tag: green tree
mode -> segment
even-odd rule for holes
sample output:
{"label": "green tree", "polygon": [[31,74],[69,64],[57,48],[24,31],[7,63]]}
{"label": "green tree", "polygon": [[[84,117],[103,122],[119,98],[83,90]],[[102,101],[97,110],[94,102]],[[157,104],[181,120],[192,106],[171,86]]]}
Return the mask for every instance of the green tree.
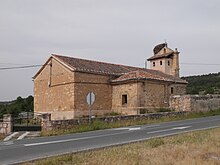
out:
{"label": "green tree", "polygon": [[189,94],[220,94],[220,71],[219,73],[215,73],[204,75],[194,76],[182,77],[182,79],[186,79],[184,80],[188,81],[187,92]]}
{"label": "green tree", "polygon": [[19,96],[16,100],[10,102],[2,103],[0,105],[0,118],[2,118],[4,114],[9,113],[7,114],[12,114],[13,117],[16,117],[20,114],[18,113],[25,112],[33,112],[34,108],[33,107],[33,100],[34,100],[33,96],[28,96],[27,98],[23,98]]}

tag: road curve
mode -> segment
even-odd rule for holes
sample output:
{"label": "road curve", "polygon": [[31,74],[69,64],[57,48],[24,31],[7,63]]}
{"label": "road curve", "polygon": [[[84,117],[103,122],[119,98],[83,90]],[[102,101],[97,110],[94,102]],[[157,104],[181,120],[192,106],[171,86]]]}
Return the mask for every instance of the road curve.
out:
{"label": "road curve", "polygon": [[0,142],[0,165],[11,164],[15,164],[27,161],[46,157],[50,156],[76,152],[88,150],[117,145],[146,140],[152,138],[168,136],[192,131],[201,130],[218,127],[220,126],[220,116],[215,116],[209,117],[195,119],[167,122],[128,127],[95,131],[88,132],[75,134],[66,135],[49,137],[44,137],[32,139],[26,139],[3,142]]}

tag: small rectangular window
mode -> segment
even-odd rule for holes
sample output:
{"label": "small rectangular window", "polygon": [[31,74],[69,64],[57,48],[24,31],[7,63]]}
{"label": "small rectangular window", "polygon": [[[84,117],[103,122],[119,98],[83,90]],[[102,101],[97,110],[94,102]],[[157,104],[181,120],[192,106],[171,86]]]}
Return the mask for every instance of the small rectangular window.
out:
{"label": "small rectangular window", "polygon": [[168,66],[170,66],[170,61],[168,61]]}
{"label": "small rectangular window", "polygon": [[155,67],[155,62],[153,62],[153,67]]}
{"label": "small rectangular window", "polygon": [[162,65],[162,61],[160,61],[160,65]]}
{"label": "small rectangular window", "polygon": [[122,95],[122,105],[127,105],[127,100],[128,102],[127,97],[127,95],[125,94],[126,95]]}
{"label": "small rectangular window", "polygon": [[174,88],[172,86],[171,88],[171,94],[175,93],[174,92]]}

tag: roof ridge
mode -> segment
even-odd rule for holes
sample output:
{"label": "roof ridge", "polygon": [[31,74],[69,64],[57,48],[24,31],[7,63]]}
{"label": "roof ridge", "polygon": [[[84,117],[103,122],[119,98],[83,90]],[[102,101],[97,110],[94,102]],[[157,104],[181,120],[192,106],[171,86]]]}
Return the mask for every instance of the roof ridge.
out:
{"label": "roof ridge", "polygon": [[57,55],[58,59],[60,57],[65,57],[66,58],[67,57],[68,58],[81,60],[90,62],[94,62],[104,64],[112,65],[119,66],[123,67],[123,68],[128,70],[127,67],[133,68],[136,69],[134,68],[139,69],[146,69],[144,68],[138,67],[127,65],[118,64],[106,62],[99,61],[97,60],[93,60],[80,58],[72,57],[68,55],[67,56],[65,55],[51,54],[51,55],[56,57]]}
{"label": "roof ridge", "polygon": [[92,73],[100,74],[115,75],[116,75],[124,77],[134,74],[135,77],[151,77],[156,79],[179,82],[178,81],[184,82],[183,81],[183,80],[167,74],[157,70],[143,68],[130,66],[122,65],[118,64],[114,64],[106,62],[97,61],[85,59],[78,58],[67,56],[52,54],[52,56],[59,60],[65,65],[77,71]]}

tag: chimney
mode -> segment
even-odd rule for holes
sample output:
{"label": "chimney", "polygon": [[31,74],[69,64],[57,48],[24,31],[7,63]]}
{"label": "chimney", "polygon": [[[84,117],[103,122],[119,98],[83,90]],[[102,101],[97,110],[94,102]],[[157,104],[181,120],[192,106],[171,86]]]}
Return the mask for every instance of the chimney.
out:
{"label": "chimney", "polygon": [[173,54],[173,61],[172,70],[173,76],[178,77],[179,77],[179,69],[180,71],[179,64],[179,53],[176,47],[175,50]]}

